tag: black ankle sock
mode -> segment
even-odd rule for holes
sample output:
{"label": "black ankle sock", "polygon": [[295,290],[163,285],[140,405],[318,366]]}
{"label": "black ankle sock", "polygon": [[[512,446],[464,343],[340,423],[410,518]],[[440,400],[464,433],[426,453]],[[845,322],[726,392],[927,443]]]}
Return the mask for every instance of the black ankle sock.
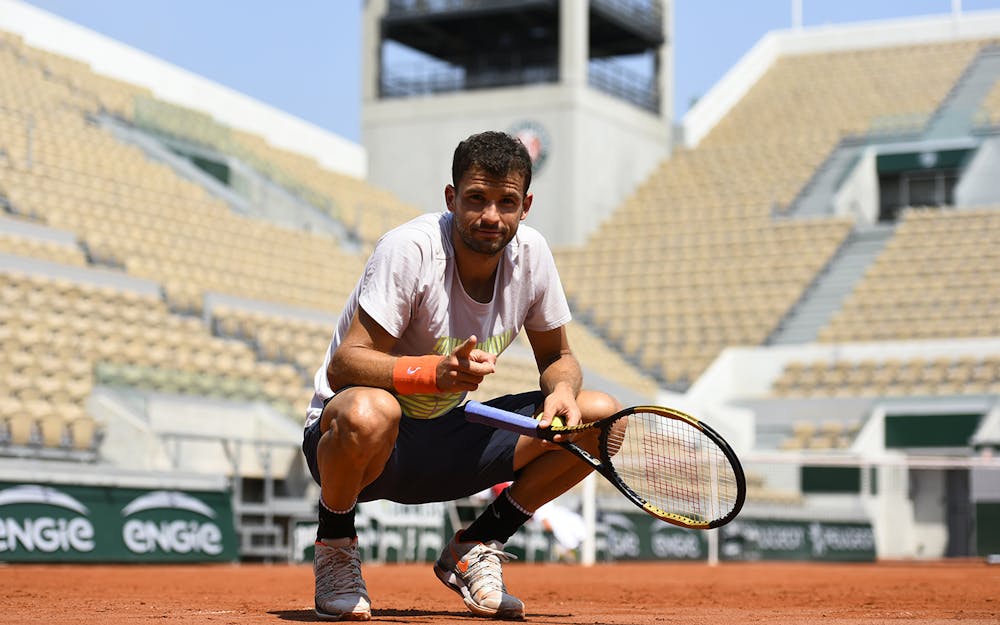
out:
{"label": "black ankle sock", "polygon": [[353,538],[356,534],[355,522],[356,504],[351,506],[349,510],[345,512],[336,512],[329,510],[321,499],[319,503],[319,522],[317,532],[317,540],[341,538]]}
{"label": "black ankle sock", "polygon": [[463,530],[459,538],[462,542],[485,542],[495,540],[504,543],[532,516],[510,498],[509,489],[505,489],[469,527]]}

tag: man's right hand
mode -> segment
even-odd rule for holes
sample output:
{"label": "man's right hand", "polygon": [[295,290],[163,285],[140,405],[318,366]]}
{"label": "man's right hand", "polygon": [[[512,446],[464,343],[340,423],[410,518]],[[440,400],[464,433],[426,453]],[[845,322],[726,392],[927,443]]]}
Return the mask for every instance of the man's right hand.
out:
{"label": "man's right hand", "polygon": [[475,391],[485,376],[495,372],[496,355],[477,349],[477,338],[474,334],[467,339],[449,355],[442,358],[438,365],[437,376],[437,384],[439,389],[444,392]]}

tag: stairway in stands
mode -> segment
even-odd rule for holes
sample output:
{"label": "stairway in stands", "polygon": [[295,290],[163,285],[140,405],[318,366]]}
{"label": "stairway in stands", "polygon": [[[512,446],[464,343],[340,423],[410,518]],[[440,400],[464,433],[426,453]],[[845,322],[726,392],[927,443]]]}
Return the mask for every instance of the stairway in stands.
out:
{"label": "stairway in stands", "polygon": [[970,135],[978,122],[977,115],[984,100],[993,86],[1000,78],[1000,45],[992,45],[982,49],[957,82],[930,120],[923,136],[924,139],[945,139]]}
{"label": "stairway in stands", "polygon": [[784,318],[776,331],[767,339],[767,344],[799,344],[815,341],[821,328],[827,324],[893,234],[894,224],[881,224],[855,230],[849,237],[799,301]]}

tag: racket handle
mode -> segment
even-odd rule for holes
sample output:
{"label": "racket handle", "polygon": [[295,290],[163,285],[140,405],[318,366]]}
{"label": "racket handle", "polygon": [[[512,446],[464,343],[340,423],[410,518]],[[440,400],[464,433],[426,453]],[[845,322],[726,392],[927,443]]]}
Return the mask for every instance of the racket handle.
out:
{"label": "racket handle", "polygon": [[465,406],[466,419],[471,422],[478,423],[532,437],[539,439],[538,424],[535,419],[473,401],[468,401]]}

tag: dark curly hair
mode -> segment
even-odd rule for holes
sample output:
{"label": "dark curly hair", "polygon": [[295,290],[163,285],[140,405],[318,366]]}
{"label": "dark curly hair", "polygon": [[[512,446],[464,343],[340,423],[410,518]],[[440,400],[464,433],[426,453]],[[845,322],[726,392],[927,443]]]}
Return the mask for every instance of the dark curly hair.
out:
{"label": "dark curly hair", "polygon": [[494,177],[504,177],[512,173],[519,173],[523,175],[523,191],[526,193],[530,185],[532,174],[532,164],[528,151],[520,140],[506,133],[497,131],[485,131],[471,136],[459,143],[454,152],[452,167],[452,183],[457,187],[460,179],[469,169],[477,168]]}

